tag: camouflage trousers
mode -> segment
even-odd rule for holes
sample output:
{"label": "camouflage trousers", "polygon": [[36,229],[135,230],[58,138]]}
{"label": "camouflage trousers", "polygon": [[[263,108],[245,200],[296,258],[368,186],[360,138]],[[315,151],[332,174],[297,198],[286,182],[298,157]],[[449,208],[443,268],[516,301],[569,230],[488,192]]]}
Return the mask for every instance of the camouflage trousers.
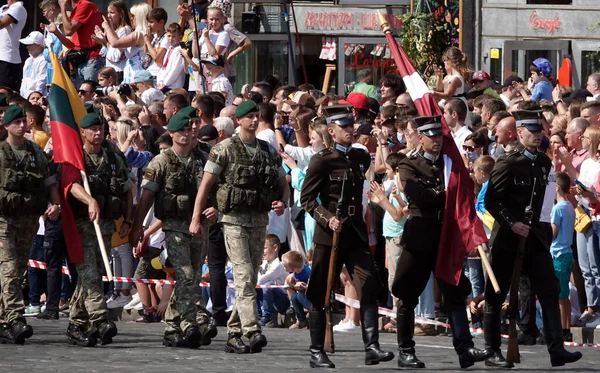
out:
{"label": "camouflage trousers", "polygon": [[33,216],[15,217],[7,217],[0,215],[0,283],[2,294],[0,301],[0,322],[4,322],[11,323],[18,319],[23,317],[24,309],[25,308],[22,289],[23,281],[23,276],[27,270],[27,264],[34,236],[35,237],[38,225],[38,217]]}
{"label": "camouflage trousers", "polygon": [[249,336],[256,331],[260,331],[256,298],[256,288],[259,268],[263,258],[266,227],[244,227],[223,222],[223,230],[227,253],[233,268],[235,293],[235,301],[233,310],[227,324],[229,333]]}
{"label": "camouflage trousers", "polygon": [[201,269],[207,250],[208,236],[194,237],[185,233],[165,230],[166,242],[168,253],[168,259],[171,263],[175,271],[176,283],[165,314],[166,327],[165,332],[170,333],[176,332],[185,334],[190,327],[208,323],[208,315],[198,305],[201,301],[201,290],[199,284],[201,280]]}
{"label": "camouflage trousers", "polygon": [[[76,224],[82,240],[83,248],[83,261],[75,264],[78,276],[77,283],[70,304],[70,322],[79,327],[86,328],[104,320],[108,320],[108,312],[104,298],[104,294],[102,276],[105,272],[103,261],[93,223],[88,220],[77,219]],[[114,228],[114,223],[111,221],[101,221],[100,223],[103,241],[106,249],[110,251],[111,238]]]}

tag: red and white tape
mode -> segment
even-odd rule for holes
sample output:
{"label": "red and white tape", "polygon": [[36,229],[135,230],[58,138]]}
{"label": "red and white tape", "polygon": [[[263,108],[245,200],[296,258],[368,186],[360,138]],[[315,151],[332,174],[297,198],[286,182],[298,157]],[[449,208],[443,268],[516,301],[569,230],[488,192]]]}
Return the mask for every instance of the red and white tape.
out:
{"label": "red and white tape", "polygon": [[[335,299],[351,307],[356,309],[360,309],[360,302],[357,300],[349,298],[340,294],[335,293]],[[415,323],[424,324],[428,324],[448,328],[450,328],[450,325],[442,322],[421,317],[415,317]],[[378,312],[379,314],[391,317],[396,317],[396,313],[389,309],[381,307],[379,307]]]}
{"label": "red and white tape", "polygon": [[[46,263],[44,262],[33,260],[30,259],[28,262],[28,266],[33,268],[42,269],[47,269]],[[68,266],[62,266],[62,273],[68,276],[70,276],[70,272]]]}

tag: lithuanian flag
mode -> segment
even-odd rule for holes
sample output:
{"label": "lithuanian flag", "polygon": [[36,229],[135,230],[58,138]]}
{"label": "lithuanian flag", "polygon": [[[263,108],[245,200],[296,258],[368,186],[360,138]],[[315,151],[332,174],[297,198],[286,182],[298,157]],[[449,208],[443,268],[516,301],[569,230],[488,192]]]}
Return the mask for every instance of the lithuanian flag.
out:
{"label": "lithuanian flag", "polygon": [[61,215],[67,248],[70,261],[74,263],[80,263],[83,259],[82,240],[75,224],[73,213],[68,203],[68,194],[73,183],[81,180],[81,171],[85,171],[85,163],[83,153],[83,147],[79,124],[81,120],[86,114],[85,108],[77,93],[76,89],[55,54],[50,51],[50,56],[53,69],[53,74],[49,97],[50,122],[51,126],[54,161],[62,164],[61,185],[62,189],[61,198]]}

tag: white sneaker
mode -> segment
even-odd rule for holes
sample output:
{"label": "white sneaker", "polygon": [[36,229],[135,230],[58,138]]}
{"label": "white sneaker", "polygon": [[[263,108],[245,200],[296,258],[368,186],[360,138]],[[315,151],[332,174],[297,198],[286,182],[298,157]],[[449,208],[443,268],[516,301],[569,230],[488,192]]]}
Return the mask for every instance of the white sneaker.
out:
{"label": "white sneaker", "polygon": [[115,309],[123,307],[133,300],[131,295],[127,296],[120,294],[117,297],[111,298],[106,302],[107,306],[107,309]]}
{"label": "white sneaker", "polygon": [[37,316],[39,313],[40,315],[41,310],[40,306],[27,305],[29,306],[25,307],[24,314],[25,317],[30,317]]}
{"label": "white sneaker", "polygon": [[143,309],[143,305],[140,301],[138,304],[133,307],[133,310],[138,311],[144,310]]}
{"label": "white sneaker", "polygon": [[335,331],[342,332],[350,332],[358,330],[360,330],[360,325],[355,325],[353,321],[351,320],[347,320],[349,321],[344,324],[339,326],[339,328]]}
{"label": "white sneaker", "polygon": [[344,320],[341,320],[338,324],[333,326],[333,331],[340,331],[340,329],[344,327],[346,323]]}
{"label": "white sneaker", "polygon": [[600,313],[597,312],[597,313],[593,315],[591,319],[585,324],[586,327],[593,328],[600,326]]}
{"label": "white sneaker", "polygon": [[41,313],[44,313],[46,309],[46,304],[45,304],[41,306]]}
{"label": "white sneaker", "polygon": [[134,308],[136,306],[141,303],[138,292],[132,296],[132,300],[126,305],[122,308],[125,310],[130,310]]}

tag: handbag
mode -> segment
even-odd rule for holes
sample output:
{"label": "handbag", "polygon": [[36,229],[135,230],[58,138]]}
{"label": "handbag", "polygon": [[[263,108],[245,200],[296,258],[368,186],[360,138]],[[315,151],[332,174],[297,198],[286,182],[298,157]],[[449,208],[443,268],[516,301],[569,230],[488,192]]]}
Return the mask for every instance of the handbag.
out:
{"label": "handbag", "polygon": [[91,49],[83,49],[79,50],[73,49],[71,49],[67,52],[66,57],[67,61],[71,63],[74,67],[79,65],[87,61],[88,60],[90,55]]}
{"label": "handbag", "polygon": [[576,232],[582,233],[586,233],[592,224],[592,222],[591,218],[586,212],[582,206],[578,206],[575,210],[576,217],[575,218],[575,225],[574,227]]}

